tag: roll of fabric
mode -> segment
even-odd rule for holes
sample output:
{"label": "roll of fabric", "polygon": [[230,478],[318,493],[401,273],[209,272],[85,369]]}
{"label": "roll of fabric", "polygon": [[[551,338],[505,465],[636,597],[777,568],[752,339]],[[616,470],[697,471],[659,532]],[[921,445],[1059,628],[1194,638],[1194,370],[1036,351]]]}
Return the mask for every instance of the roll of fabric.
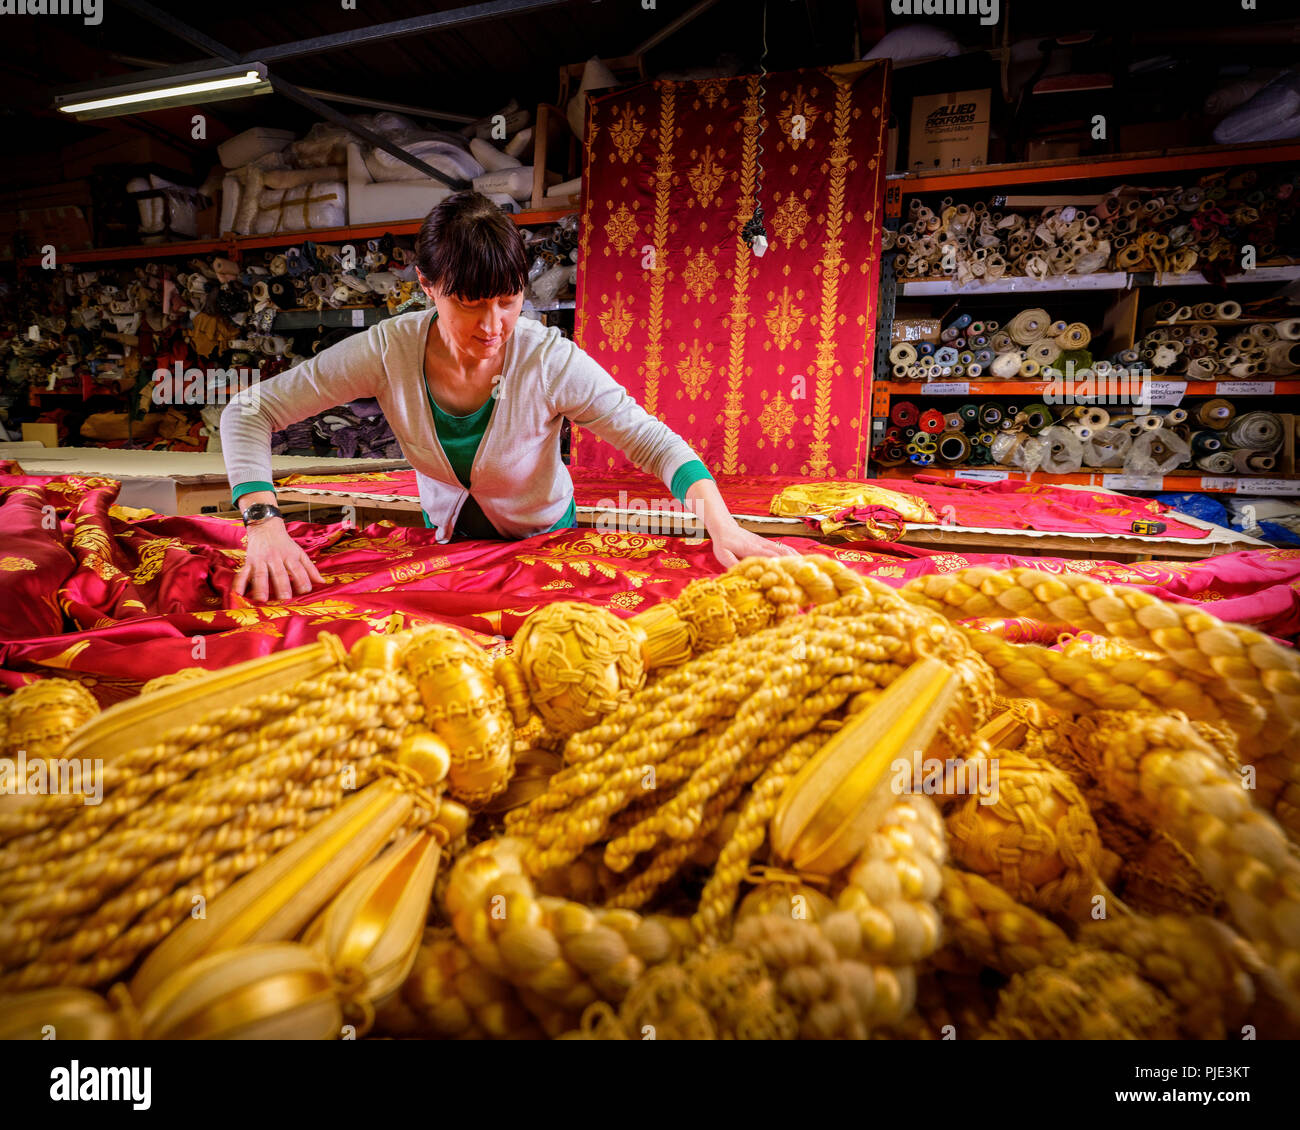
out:
{"label": "roll of fabric", "polygon": [[1246,462],[1248,470],[1256,472],[1269,472],[1275,470],[1277,465],[1277,460],[1275,456],[1265,453],[1252,452],[1248,454]]}
{"label": "roll of fabric", "polygon": [[1284,433],[1284,426],[1280,417],[1274,413],[1261,411],[1252,411],[1236,417],[1229,424],[1224,433],[1225,442],[1231,447],[1261,451],[1272,451],[1282,444]]}
{"label": "roll of fabric", "polygon": [[1154,431],[1162,428],[1164,422],[1163,417],[1155,413],[1147,413],[1136,417],[1136,421],[1142,430],[1147,431]]}
{"label": "roll of fabric", "polygon": [[1038,361],[1032,357],[1025,357],[1021,362],[1019,368],[1018,375],[1020,379],[1032,380],[1038,377],[1042,371],[1042,367]]}
{"label": "roll of fabric", "polygon": [[1066,427],[1055,425],[1045,430],[1040,437],[1046,444],[1041,465],[1042,470],[1051,474],[1075,474],[1082,468],[1084,443]]}
{"label": "roll of fabric", "polygon": [[1008,323],[1006,331],[1014,342],[1022,346],[1030,345],[1045,336],[1052,320],[1046,311],[1038,308],[1030,308],[1020,312]]}
{"label": "roll of fabric", "polygon": [[1079,415],[1079,421],[1086,426],[1094,430],[1107,427],[1110,422],[1110,414],[1103,408],[1096,406],[1087,406]]}
{"label": "roll of fabric", "polygon": [[1270,372],[1277,375],[1286,375],[1295,373],[1300,370],[1300,341],[1288,339],[1274,340],[1268,347],[1267,354],[1267,365]]}
{"label": "roll of fabric", "polygon": [[937,349],[933,355],[935,363],[940,366],[955,364],[958,360],[958,351],[950,345],[944,345]]}
{"label": "roll of fabric", "polygon": [[995,402],[987,402],[979,406],[979,424],[984,429],[997,429],[1005,417],[1004,411],[1001,405]]}
{"label": "roll of fabric", "polygon": [[1165,426],[1169,426],[1182,424],[1186,422],[1188,418],[1188,413],[1185,409],[1179,408],[1172,408],[1164,416]]}
{"label": "roll of fabric", "polygon": [[1063,351],[1082,349],[1086,348],[1091,342],[1091,331],[1084,323],[1076,322],[1069,324],[1064,332],[1056,336],[1055,340]]}
{"label": "roll of fabric", "polygon": [[1093,467],[1120,466],[1132,443],[1134,438],[1122,429],[1110,427],[1101,427],[1094,431],[1089,441],[1083,449],[1083,457],[1086,464]]}
{"label": "roll of fabric", "polygon": [[1026,350],[1029,357],[1044,367],[1052,364],[1060,357],[1062,350],[1057,342],[1048,338],[1044,338],[1028,346]]}
{"label": "roll of fabric", "polygon": [[936,409],[928,409],[919,416],[918,426],[921,431],[927,434],[936,435],[942,433],[946,427],[946,420],[944,414]]}
{"label": "roll of fabric", "polygon": [[1293,341],[1300,340],[1300,318],[1283,319],[1273,324],[1279,338]]}
{"label": "roll of fabric", "polygon": [[937,448],[937,462],[944,465],[953,466],[963,464],[969,456],[971,447],[970,441],[961,430],[949,430],[939,436]]}
{"label": "roll of fabric", "polygon": [[973,403],[967,403],[960,406],[958,410],[958,414],[961,418],[963,422],[963,427],[973,427],[977,425],[980,419],[980,409],[978,405]]}
{"label": "roll of fabric", "polygon": [[897,426],[904,428],[915,425],[919,417],[920,413],[917,405],[910,401],[895,401],[891,408],[890,419]]}
{"label": "roll of fabric", "polygon": [[1008,380],[1015,379],[1020,373],[1022,359],[1018,353],[1009,352],[999,354],[995,357],[990,367],[991,375],[997,380]]}
{"label": "roll of fabric", "polygon": [[964,427],[964,420],[958,412],[945,413],[945,431],[962,431]]}
{"label": "roll of fabric", "polygon": [[1025,405],[1020,414],[1025,416],[1024,430],[1032,434],[1039,434],[1052,424],[1052,414],[1046,405],[1039,403]]}
{"label": "roll of fabric", "polygon": [[1209,453],[1196,457],[1194,447],[1193,449],[1194,461],[1197,468],[1215,475],[1223,475],[1232,474],[1236,468],[1232,455],[1221,451]]}
{"label": "roll of fabric", "polygon": [[1193,456],[1199,457],[1219,452],[1223,447],[1223,441],[1220,433],[1210,430],[1201,430],[1192,433],[1190,442]]}
{"label": "roll of fabric", "polygon": [[889,357],[891,362],[895,364],[910,365],[916,362],[918,356],[916,348],[909,342],[899,342],[890,348]]}
{"label": "roll of fabric", "polygon": [[1196,418],[1198,422],[1206,427],[1221,430],[1226,428],[1236,415],[1235,406],[1229,401],[1219,398],[1215,398],[1205,402],[1197,409]]}
{"label": "roll of fabric", "polygon": [[1228,320],[1233,320],[1239,318],[1242,312],[1241,306],[1238,302],[1232,301],[1225,301],[1218,304],[1215,308],[1214,318]]}

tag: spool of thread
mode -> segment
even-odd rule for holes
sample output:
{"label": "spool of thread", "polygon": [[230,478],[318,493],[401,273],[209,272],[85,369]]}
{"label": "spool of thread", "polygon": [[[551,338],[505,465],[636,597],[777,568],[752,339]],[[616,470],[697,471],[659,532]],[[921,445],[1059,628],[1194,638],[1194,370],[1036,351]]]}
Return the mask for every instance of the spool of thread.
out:
{"label": "spool of thread", "polygon": [[1205,401],[1197,410],[1196,419],[1203,426],[1218,430],[1225,429],[1235,416],[1236,412],[1235,406],[1230,402],[1220,398]]}
{"label": "spool of thread", "polygon": [[1236,417],[1226,428],[1224,437],[1227,444],[1237,448],[1272,451],[1282,444],[1284,429],[1281,418],[1274,413],[1261,411],[1252,411]]}
{"label": "spool of thread", "polygon": [[915,425],[919,417],[920,413],[916,404],[910,401],[895,401],[891,407],[890,418],[894,425],[904,428]]}
{"label": "spool of thread", "polygon": [[980,418],[980,411],[978,405],[971,403],[967,403],[960,406],[958,410],[958,414],[961,418],[964,427],[968,427],[976,425]]}
{"label": "spool of thread", "polygon": [[939,437],[937,449],[937,461],[943,465],[954,466],[964,463],[970,454],[971,445],[969,440],[961,430],[949,430]]}
{"label": "spool of thread", "polygon": [[900,342],[891,347],[889,354],[890,361],[895,364],[910,365],[916,362],[918,355],[916,348],[909,342]]}
{"label": "spool of thread", "polygon": [[936,435],[944,431],[946,426],[946,421],[943,413],[936,409],[929,409],[921,413],[918,422],[919,429],[924,433]]}
{"label": "spool of thread", "polygon": [[992,402],[987,402],[979,406],[979,423],[983,429],[995,429],[1000,425],[1005,415],[1002,405]]}

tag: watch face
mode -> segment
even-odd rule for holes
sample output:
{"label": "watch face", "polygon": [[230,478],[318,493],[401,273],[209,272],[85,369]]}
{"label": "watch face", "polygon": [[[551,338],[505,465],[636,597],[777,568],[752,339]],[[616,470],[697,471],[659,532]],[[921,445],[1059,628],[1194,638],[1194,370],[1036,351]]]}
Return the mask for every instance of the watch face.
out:
{"label": "watch face", "polygon": [[244,511],[243,518],[245,523],[260,520],[268,516],[270,508],[267,504],[259,503],[251,505],[248,509]]}

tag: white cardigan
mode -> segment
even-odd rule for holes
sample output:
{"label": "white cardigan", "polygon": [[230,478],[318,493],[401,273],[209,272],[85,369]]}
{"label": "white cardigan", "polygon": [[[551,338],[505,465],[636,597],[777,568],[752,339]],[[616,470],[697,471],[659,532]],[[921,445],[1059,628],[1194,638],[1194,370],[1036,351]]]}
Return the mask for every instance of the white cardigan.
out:
{"label": "white cardigan", "polygon": [[[643,410],[616,380],[555,328],[521,317],[506,345],[496,404],[471,468],[471,490],[486,517],[505,537],[524,538],[549,530],[564,516],[573,493],[572,481],[560,456],[560,431],[565,417],[622,450],[635,465],[671,486],[675,471],[698,456],[675,432]],[[364,398],[377,399],[407,460],[416,470],[421,504],[441,543],[449,540],[469,492],[460,484],[439,442],[423,375],[426,341],[437,311],[429,309],[392,317],[247,390],[248,403],[232,400],[220,418],[222,450],[232,489],[246,482],[271,482],[270,434],[326,409]]]}

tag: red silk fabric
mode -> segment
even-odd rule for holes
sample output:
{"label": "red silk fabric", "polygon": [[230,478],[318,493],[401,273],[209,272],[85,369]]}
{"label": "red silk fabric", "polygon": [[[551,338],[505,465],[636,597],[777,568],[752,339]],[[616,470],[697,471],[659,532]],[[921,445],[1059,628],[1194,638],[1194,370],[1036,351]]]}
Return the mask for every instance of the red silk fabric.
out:
{"label": "red silk fabric", "polygon": [[[46,676],[77,678],[105,705],[136,695],[144,681],[188,667],[216,669],[274,651],[313,642],[321,631],[333,632],[349,645],[363,635],[434,621],[456,625],[483,643],[505,646],[528,614],[554,600],[594,603],[626,618],[677,595],[692,578],[721,573],[708,543],[683,538],[572,530],[516,541],[437,544],[431,531],[378,524],[360,530],[293,522],[288,527],[326,579],[326,585],[304,596],[257,605],[230,592],[242,558],[243,529],[235,520],[154,516],[134,521],[113,504],[119,487],[115,481],[71,476],[53,480],[0,474],[0,686],[8,690]],[[1080,572],[1108,582],[1136,585],[1169,600],[1205,604],[1217,617],[1248,623],[1281,638],[1300,635],[1300,549],[1241,552],[1203,561],[1132,564],[979,554],[937,553],[867,542],[827,547],[805,538],[781,538],[803,552],[829,555],[897,587],[915,576],[985,564],[1000,568],[1022,565],[1049,572]],[[1011,638],[1042,637],[1025,624]]]}
{"label": "red silk fabric", "polygon": [[[589,102],[575,340],[613,375],[648,412],[664,421],[688,442],[714,475],[773,474],[829,479],[861,470],[869,447],[871,378],[878,283],[887,124],[886,63],[687,82],[657,81],[614,92]],[[577,426],[573,433],[573,466],[613,471],[633,466],[622,453]],[[740,235],[758,205],[762,207],[770,248],[758,259]]]}

